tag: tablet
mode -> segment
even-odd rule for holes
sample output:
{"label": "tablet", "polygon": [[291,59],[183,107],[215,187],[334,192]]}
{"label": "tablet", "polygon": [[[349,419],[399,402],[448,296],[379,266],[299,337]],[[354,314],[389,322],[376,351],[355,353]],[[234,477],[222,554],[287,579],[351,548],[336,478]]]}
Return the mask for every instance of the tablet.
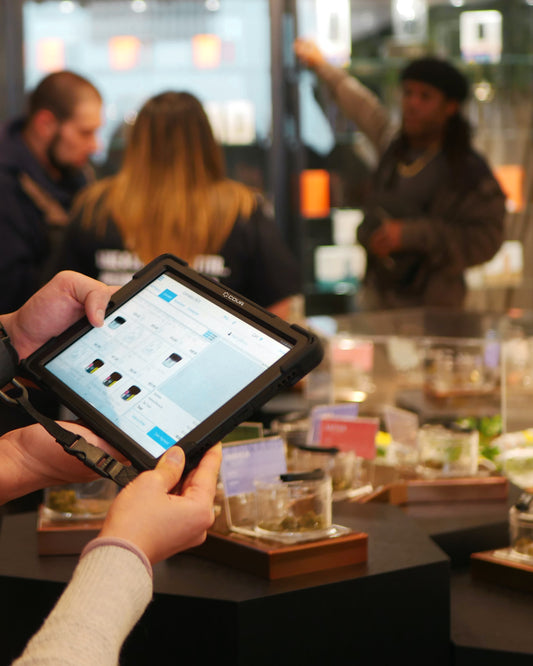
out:
{"label": "tablet", "polygon": [[185,450],[187,471],[198,463],[203,453],[279,391],[295,383],[320,362],[323,353],[318,337],[298,326],[291,325],[232,291],[200,274],[172,255],[162,255],[142,269],[111,298],[103,326],[96,329],[83,319],[39,349],[24,362],[25,369],[36,382],[49,389],[93,430],[125,455],[138,470],[153,468],[163,453],[175,443]]}

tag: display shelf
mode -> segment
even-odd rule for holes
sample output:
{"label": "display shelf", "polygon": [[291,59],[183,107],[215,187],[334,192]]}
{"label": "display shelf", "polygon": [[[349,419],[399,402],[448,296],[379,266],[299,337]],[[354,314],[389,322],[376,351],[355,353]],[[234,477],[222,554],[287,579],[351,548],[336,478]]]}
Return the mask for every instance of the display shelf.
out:
{"label": "display shelf", "polygon": [[529,562],[519,559],[515,556],[510,548],[506,548],[476,553],[471,554],[471,574],[474,579],[496,583],[517,589],[526,592],[533,592],[533,563],[530,558]]}
{"label": "display shelf", "polygon": [[407,491],[407,503],[426,502],[456,502],[486,500],[505,500],[508,494],[508,480],[504,477],[497,476],[491,477],[456,478],[427,480],[422,479],[406,481]]}
{"label": "display shelf", "polygon": [[357,532],[329,539],[323,539],[306,543],[287,545],[234,533],[223,534],[209,530],[205,543],[191,551],[196,555],[272,580],[324,570],[365,563],[367,559],[367,534]]}
{"label": "display shelf", "polygon": [[425,503],[456,502],[494,500],[506,500],[508,493],[508,480],[503,477],[480,477],[478,478],[457,478],[428,480],[422,479],[403,481],[396,481],[379,486],[372,492],[354,501],[365,503],[377,501],[398,505]]}
{"label": "display shelf", "polygon": [[[368,558],[366,563],[341,567],[274,580],[270,580],[186,553],[154,566],[154,598],[124,646],[120,661],[125,666],[151,663],[180,664],[185,661],[201,665],[223,660],[236,666],[266,666],[280,661],[313,666],[342,662],[352,657],[364,663],[391,664],[406,660],[412,666],[450,666],[449,623],[449,563],[446,557],[416,525],[397,508],[382,504],[358,505],[334,507],[333,522],[368,535]],[[36,513],[5,516],[0,541],[0,621],[3,639],[0,649],[0,663],[10,664],[50,610],[72,574],[78,558],[67,556],[38,557],[37,550]]]}

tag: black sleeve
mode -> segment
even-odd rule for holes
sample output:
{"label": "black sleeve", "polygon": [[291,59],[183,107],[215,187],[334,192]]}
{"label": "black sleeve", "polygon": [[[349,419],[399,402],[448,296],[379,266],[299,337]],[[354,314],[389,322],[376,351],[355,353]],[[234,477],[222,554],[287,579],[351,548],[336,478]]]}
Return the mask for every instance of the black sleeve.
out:
{"label": "black sleeve", "polygon": [[62,270],[71,270],[79,272],[96,279],[98,276],[98,272],[95,261],[95,256],[97,249],[97,244],[94,232],[81,226],[81,216],[77,216],[72,219],[67,228],[64,235],[62,245],[58,253],[57,261],[54,267],[54,272],[58,272]]}
{"label": "black sleeve", "polygon": [[1,203],[0,218],[0,312],[7,313],[19,308],[40,286],[40,271],[48,253],[48,239],[45,224],[41,214],[19,188],[16,176],[6,173],[0,173],[0,199]]}
{"label": "black sleeve", "polygon": [[230,273],[223,281],[228,286],[253,301],[264,307],[269,307],[275,303],[301,291],[301,282],[299,266],[289,250],[274,219],[265,212],[263,206],[259,205],[248,220],[238,219],[221,252]]}

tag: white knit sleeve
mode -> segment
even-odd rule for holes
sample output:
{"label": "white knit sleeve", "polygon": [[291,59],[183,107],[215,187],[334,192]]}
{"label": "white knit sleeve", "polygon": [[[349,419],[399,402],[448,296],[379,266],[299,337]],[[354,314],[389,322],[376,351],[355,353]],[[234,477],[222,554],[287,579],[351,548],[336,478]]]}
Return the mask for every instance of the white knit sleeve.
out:
{"label": "white knit sleeve", "polygon": [[21,657],[14,662],[13,666],[116,666],[123,642],[144,611],[152,596],[152,582],[151,573],[142,557],[125,542],[122,544],[96,540],[82,557],[75,570],[72,579],[43,625],[30,641]]}

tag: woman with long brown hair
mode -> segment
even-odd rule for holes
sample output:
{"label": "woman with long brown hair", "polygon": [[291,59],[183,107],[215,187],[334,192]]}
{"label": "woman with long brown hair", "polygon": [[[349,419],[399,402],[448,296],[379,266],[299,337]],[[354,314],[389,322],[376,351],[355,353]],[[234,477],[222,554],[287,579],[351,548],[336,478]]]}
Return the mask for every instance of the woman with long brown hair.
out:
{"label": "woman with long brown hair", "polygon": [[134,270],[160,254],[168,252],[178,255],[192,265],[260,304],[285,315],[288,298],[299,291],[299,273],[296,263],[286,247],[275,222],[266,212],[263,199],[247,187],[226,177],[222,152],[215,140],[205,111],[197,98],[187,92],[164,92],[148,100],[138,114],[127,143],[122,167],[117,174],[97,182],[81,193],[73,207],[73,219],[67,230],[63,249],[58,268],[77,270],[107,282],[117,283],[126,281]]}

